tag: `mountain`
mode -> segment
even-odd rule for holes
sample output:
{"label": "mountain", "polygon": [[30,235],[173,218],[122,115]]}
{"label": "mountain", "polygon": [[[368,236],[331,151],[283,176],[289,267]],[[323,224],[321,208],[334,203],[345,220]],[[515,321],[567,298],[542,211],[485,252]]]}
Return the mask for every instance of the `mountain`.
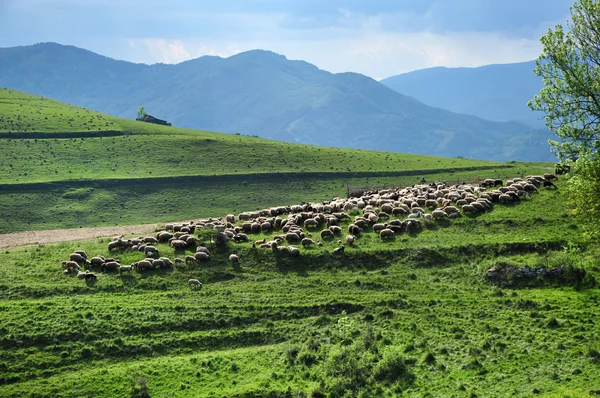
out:
{"label": "mountain", "polygon": [[430,106],[446,109],[454,112],[473,115],[486,119],[496,121],[517,121],[528,124],[534,127],[540,127],[544,126],[542,113],[531,111],[527,104],[540,90],[543,86],[541,79],[532,71],[535,67],[535,61],[519,63],[491,65],[473,68],[455,68],[437,67],[419,70],[387,78],[379,81],[383,84],[402,94],[410,96]]}
{"label": "mountain", "polygon": [[141,104],[153,116],[167,120],[175,126],[259,136],[284,141],[321,145],[495,160],[523,160],[538,161],[553,160],[546,143],[551,133],[513,122],[501,123],[427,106],[413,98],[403,95],[368,77],[354,73],[331,74],[303,61],[292,61],[272,52],[255,50],[225,58],[206,56],[174,65],[157,64],[149,65],[117,61],[79,48],[51,43],[43,43],[29,46],[0,49],[0,86],[21,90],[122,117],[134,118]]}

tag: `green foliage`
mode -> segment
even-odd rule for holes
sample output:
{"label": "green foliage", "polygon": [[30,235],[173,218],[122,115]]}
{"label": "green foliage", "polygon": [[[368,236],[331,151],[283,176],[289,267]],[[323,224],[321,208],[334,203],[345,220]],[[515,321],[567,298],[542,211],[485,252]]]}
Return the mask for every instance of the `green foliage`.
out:
{"label": "green foliage", "polygon": [[560,141],[551,141],[551,144],[560,159],[569,159],[600,149],[600,137],[598,133],[600,125],[600,62],[597,45],[600,40],[600,4],[593,0],[577,0],[571,8],[571,19],[567,24],[566,30],[559,24],[540,39],[544,50],[536,62],[536,74],[542,77],[544,85],[540,92],[529,104],[532,109],[544,112],[546,124],[556,135]]}
{"label": "green foliage", "polygon": [[574,164],[575,168],[573,173],[570,175],[567,186],[569,202],[573,209],[572,212],[575,217],[580,223],[587,237],[594,240],[600,239],[600,231],[597,224],[600,220],[600,155],[594,154],[580,157]]}
{"label": "green foliage", "polygon": [[147,114],[144,107],[142,106],[141,105],[138,109],[137,118],[140,119],[144,118]]}

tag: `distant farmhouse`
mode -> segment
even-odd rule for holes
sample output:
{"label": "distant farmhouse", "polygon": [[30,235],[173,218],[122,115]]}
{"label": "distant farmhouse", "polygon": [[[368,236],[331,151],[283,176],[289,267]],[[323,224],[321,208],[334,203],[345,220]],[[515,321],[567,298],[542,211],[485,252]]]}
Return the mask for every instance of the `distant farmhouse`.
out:
{"label": "distant farmhouse", "polygon": [[159,119],[147,114],[145,114],[141,117],[136,118],[136,120],[151,123],[169,126],[172,124],[164,120]]}

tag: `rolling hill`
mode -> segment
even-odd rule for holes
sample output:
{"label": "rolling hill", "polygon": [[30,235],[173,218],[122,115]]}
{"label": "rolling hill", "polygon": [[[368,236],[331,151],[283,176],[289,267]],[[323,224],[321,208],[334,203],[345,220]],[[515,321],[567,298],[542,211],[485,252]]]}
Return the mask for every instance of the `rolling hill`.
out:
{"label": "rolling hill", "polygon": [[495,162],[293,144],[245,136],[184,129],[123,119],[41,97],[4,88],[0,92],[0,232],[87,226],[114,225],[115,217],[120,225],[144,222],[150,219],[160,221],[201,216],[220,216],[232,210],[238,211],[287,202],[292,198],[299,200],[322,200],[327,197],[346,195],[348,186],[411,184],[422,178],[455,181],[490,176],[522,175],[532,168],[542,170],[546,165],[503,164]]}
{"label": "rolling hill", "polygon": [[516,121],[536,127],[543,127],[543,114],[528,109],[527,102],[539,92],[543,85],[540,78],[533,73],[535,66],[535,61],[521,63],[490,65],[473,68],[455,68],[437,67],[419,70],[386,78],[379,82],[398,92],[412,97],[430,106],[447,109],[453,112],[474,115],[484,119],[499,121]]}
{"label": "rolling hill", "polygon": [[31,46],[0,49],[0,86],[26,91],[122,117],[133,118],[141,104],[153,115],[171,122],[177,126],[250,135],[290,142],[330,146],[426,154],[440,156],[473,158],[504,161],[513,160],[549,161],[553,158],[546,143],[551,133],[513,122],[498,123],[427,106],[412,98],[398,93],[367,77],[353,73],[331,74],[305,62],[287,60],[284,56],[260,50],[246,52],[225,59],[217,57],[203,57],[175,65],[145,65],[113,60],[76,47],[45,43]]}

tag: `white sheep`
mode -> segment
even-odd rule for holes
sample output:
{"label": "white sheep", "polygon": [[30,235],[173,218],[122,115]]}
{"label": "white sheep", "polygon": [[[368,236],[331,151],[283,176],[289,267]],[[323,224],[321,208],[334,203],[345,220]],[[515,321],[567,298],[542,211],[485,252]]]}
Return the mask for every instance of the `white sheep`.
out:
{"label": "white sheep", "polygon": [[188,281],[188,285],[192,288],[198,289],[202,289],[203,285],[198,279],[189,279]]}

